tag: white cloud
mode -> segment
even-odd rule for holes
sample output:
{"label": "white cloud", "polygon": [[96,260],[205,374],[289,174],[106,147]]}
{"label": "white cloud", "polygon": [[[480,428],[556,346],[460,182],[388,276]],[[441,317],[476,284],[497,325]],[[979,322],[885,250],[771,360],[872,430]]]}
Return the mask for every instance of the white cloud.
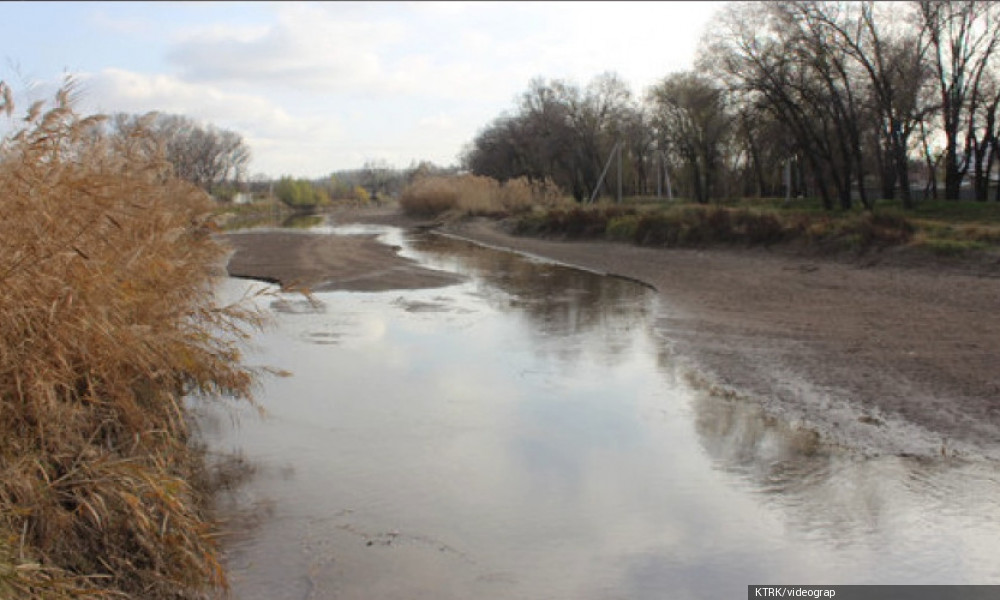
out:
{"label": "white cloud", "polygon": [[143,112],[153,110],[182,114],[211,121],[220,121],[258,123],[274,123],[284,127],[289,125],[293,120],[286,110],[258,96],[228,92],[213,86],[191,83],[170,75],[160,74],[148,75],[115,68],[108,68],[96,74],[84,74],[79,77],[85,89],[86,100],[93,104],[99,104],[97,110],[110,111]]}
{"label": "white cloud", "polygon": [[80,76],[85,101],[100,112],[144,112],[150,110],[186,114],[239,132],[252,144],[258,170],[311,176],[359,166],[367,158],[384,158],[402,166],[420,158],[448,164],[479,129],[512,105],[533,77],[568,79],[583,86],[603,71],[617,71],[639,96],[649,84],[673,70],[689,66],[701,32],[718,3],[670,2],[298,2],[248,5],[205,3],[158,5],[126,11],[89,9],[86,19],[108,44],[93,44],[100,58],[86,58],[90,49],[81,43],[79,51],[89,75]]}
{"label": "white cloud", "polygon": [[181,76],[195,81],[224,82],[248,85],[276,85],[325,91],[349,91],[370,88],[384,77],[379,50],[399,38],[400,28],[390,23],[379,23],[357,20],[334,19],[319,5],[291,3],[278,8],[277,21],[268,27],[229,29],[217,26],[210,29],[200,28],[188,32],[169,55],[169,59],[180,69]]}
{"label": "white cloud", "polygon": [[255,168],[300,175],[333,171],[330,161],[330,148],[344,145],[344,132],[337,115],[321,114],[296,114],[258,95],[228,92],[213,86],[186,82],[176,77],[160,74],[148,75],[110,68],[99,73],[80,75],[85,101],[94,112],[112,113],[117,112],[142,113],[153,111],[182,114],[240,133],[253,149]]}

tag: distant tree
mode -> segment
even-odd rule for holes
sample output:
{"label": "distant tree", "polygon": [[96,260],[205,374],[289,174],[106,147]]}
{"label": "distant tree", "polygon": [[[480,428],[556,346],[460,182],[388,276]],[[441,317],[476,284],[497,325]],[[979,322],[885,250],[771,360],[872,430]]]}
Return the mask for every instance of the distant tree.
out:
{"label": "distant tree", "polygon": [[395,176],[396,171],[386,159],[370,159],[365,161],[362,170],[363,185],[376,199],[381,195],[386,195],[388,186]]}
{"label": "distant tree", "polygon": [[931,62],[940,99],[940,122],[946,141],[944,156],[945,199],[958,200],[961,184],[969,169],[974,148],[983,140],[976,138],[976,121],[984,104],[993,106],[992,113],[995,119],[996,108],[988,94],[986,83],[1000,45],[1000,7],[997,3],[971,0],[953,1],[923,0],[918,3],[923,33],[930,45]]}
{"label": "distant tree", "polygon": [[627,138],[641,119],[629,88],[619,76],[613,73],[605,73],[595,78],[583,89],[561,80],[534,79],[519,100],[515,112],[501,115],[479,132],[463,153],[462,165],[474,174],[488,176],[501,181],[523,177],[533,182],[553,181],[559,187],[570,191],[577,200],[583,200],[591,196],[610,152],[618,142],[626,142],[636,155],[643,155],[649,144],[635,135],[635,146]]}
{"label": "distant tree", "polygon": [[718,25],[699,58],[699,66],[718,75],[730,90],[739,92],[744,99],[771,113],[808,165],[812,180],[826,208],[832,208],[834,196],[842,209],[852,207],[852,185],[856,180],[863,204],[868,205],[863,185],[866,165],[862,155],[862,131],[867,103],[853,63],[845,50],[830,43],[830,34],[808,2],[733,3],[721,12]]}
{"label": "distant tree", "polygon": [[706,77],[693,72],[680,72],[669,76],[649,91],[652,108],[652,122],[657,131],[660,148],[674,156],[686,166],[694,198],[703,204],[716,195],[719,174],[723,160],[724,146],[730,133],[733,120],[726,105],[725,90]]}
{"label": "distant tree", "polygon": [[204,126],[188,116],[154,113],[143,116],[118,113],[112,120],[112,127],[119,133],[126,134],[137,126],[141,119],[151,119],[150,128],[163,146],[166,158],[173,166],[175,175],[209,191],[220,184],[244,180],[251,155],[249,148],[238,133],[210,125]]}
{"label": "distant tree", "polygon": [[909,150],[911,137],[932,107],[925,92],[931,73],[926,58],[928,43],[913,25],[917,18],[912,4],[885,6],[869,1],[840,6],[827,3],[803,2],[797,5],[814,20],[817,30],[829,35],[823,40],[827,46],[841,48],[860,70],[859,80],[867,80],[873,131],[876,138],[876,150],[870,153],[881,166],[883,198],[893,198],[898,186],[905,207],[912,207],[909,179]]}
{"label": "distant tree", "polygon": [[426,177],[454,175],[457,170],[453,167],[442,167],[437,165],[430,161],[424,160],[418,162],[414,161],[405,171],[401,179],[406,184],[412,183],[418,179]]}
{"label": "distant tree", "polygon": [[284,176],[274,185],[274,194],[280,201],[293,208],[310,208],[329,203],[329,198],[326,192],[320,187],[305,179],[296,179],[289,176]]}

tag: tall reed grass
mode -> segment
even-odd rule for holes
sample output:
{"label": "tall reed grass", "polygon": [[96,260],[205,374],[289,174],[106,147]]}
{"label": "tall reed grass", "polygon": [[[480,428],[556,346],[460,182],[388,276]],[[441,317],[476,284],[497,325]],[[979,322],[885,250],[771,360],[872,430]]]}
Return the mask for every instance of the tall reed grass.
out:
{"label": "tall reed grass", "polygon": [[[259,314],[240,305],[218,306],[211,292],[211,279],[226,251],[212,236],[211,202],[201,190],[173,176],[157,142],[143,126],[125,137],[106,134],[99,116],[82,118],[71,108],[72,84],[65,86],[52,104],[33,104],[22,127],[0,144],[0,568],[0,598],[193,598],[225,589],[226,582],[201,490],[192,485],[204,465],[189,443],[189,426],[182,396],[189,393],[249,397],[255,374],[241,365],[240,347],[251,329],[260,324]],[[2,86],[0,109],[12,111],[9,88]]]}
{"label": "tall reed grass", "polygon": [[501,183],[489,177],[470,175],[453,177],[431,176],[418,179],[403,189],[400,198],[400,207],[408,214],[420,216],[434,216],[449,212],[457,215],[484,216],[503,216],[526,213],[536,207],[551,208],[562,205],[565,201],[562,193],[551,181],[531,182],[524,177]]}

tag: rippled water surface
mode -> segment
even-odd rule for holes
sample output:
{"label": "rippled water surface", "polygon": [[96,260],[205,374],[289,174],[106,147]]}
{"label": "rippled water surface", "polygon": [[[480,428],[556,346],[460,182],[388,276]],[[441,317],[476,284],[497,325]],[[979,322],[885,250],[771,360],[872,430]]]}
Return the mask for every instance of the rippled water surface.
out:
{"label": "rippled water surface", "polygon": [[[206,413],[204,433],[217,452],[242,454],[256,473],[222,501],[237,534],[226,541],[234,597],[243,600],[328,598],[379,599],[635,599],[743,597],[748,583],[1000,583],[1000,478],[995,464],[885,457],[872,459],[821,447],[810,433],[765,418],[750,404],[716,398],[691,387],[664,340],[651,328],[659,304],[654,293],[640,285],[438,237],[380,228],[385,240],[430,267],[465,273],[467,283],[433,290],[317,294],[315,305],[293,295],[261,299],[275,317],[275,327],[260,336],[250,361],[293,371],[291,378],[265,378],[259,397],[267,416],[243,409]],[[249,284],[227,279],[222,292],[235,296]],[[369,231],[353,227],[338,234]]]}

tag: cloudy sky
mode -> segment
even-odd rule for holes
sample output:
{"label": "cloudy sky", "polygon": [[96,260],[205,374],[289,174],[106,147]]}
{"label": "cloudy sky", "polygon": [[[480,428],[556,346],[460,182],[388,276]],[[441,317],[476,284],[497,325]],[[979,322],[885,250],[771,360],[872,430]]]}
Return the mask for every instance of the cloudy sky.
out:
{"label": "cloudy sky", "polygon": [[252,173],[314,177],[359,167],[368,159],[385,160],[398,168],[423,159],[442,165],[456,164],[463,145],[500,112],[510,109],[533,77],[568,79],[582,86],[604,71],[618,72],[637,94],[672,71],[690,68],[698,41],[720,2],[249,2],[1,2],[0,7],[0,78],[16,89],[20,107],[47,95],[66,74],[73,74],[81,85],[80,109],[84,112],[144,112],[152,110],[182,114],[241,133],[253,151]]}

